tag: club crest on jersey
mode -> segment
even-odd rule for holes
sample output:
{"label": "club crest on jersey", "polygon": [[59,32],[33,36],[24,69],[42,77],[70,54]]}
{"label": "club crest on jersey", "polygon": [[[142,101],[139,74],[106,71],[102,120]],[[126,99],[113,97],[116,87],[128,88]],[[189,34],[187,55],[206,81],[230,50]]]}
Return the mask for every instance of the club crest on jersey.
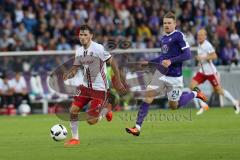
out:
{"label": "club crest on jersey", "polygon": [[90,55],[91,56],[93,56],[93,52],[91,50]]}
{"label": "club crest on jersey", "polygon": [[163,48],[161,48],[163,53],[167,53],[168,51],[168,46],[166,44],[161,47]]}

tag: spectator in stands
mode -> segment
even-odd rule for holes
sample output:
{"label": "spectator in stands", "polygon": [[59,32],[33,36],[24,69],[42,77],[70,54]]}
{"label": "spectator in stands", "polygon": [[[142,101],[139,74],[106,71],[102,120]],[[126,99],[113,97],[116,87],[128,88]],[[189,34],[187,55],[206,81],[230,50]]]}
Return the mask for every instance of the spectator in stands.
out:
{"label": "spectator in stands", "polygon": [[13,89],[13,85],[9,79],[8,78],[6,74],[3,74],[2,77],[2,79],[0,79],[0,93],[1,101],[0,106],[5,108],[11,106],[13,106],[14,102],[13,95],[14,91]]}
{"label": "spectator in stands", "polygon": [[28,32],[26,38],[27,39],[23,42],[25,50],[34,50],[36,45],[35,39],[34,35],[30,32]]}
{"label": "spectator in stands", "polygon": [[16,35],[16,37],[22,41],[22,42],[26,41],[27,33],[28,33],[26,29],[25,28],[24,24],[23,23],[19,23],[18,26],[14,31]]}
{"label": "spectator in stands", "polygon": [[21,1],[17,1],[16,3],[16,7],[14,12],[15,16],[15,22],[17,23],[21,23],[23,18],[24,18],[24,14],[22,8],[22,2]]}
{"label": "spectator in stands", "polygon": [[41,78],[36,72],[32,72],[32,74],[30,78],[30,85],[31,91],[30,96],[31,100],[41,99],[45,96],[44,93],[43,87],[42,85]]}
{"label": "spectator in stands", "polygon": [[145,23],[141,23],[140,26],[137,27],[137,30],[138,36],[143,37],[144,40],[149,39],[152,35],[152,34],[149,28]]}
{"label": "spectator in stands", "polygon": [[[72,47],[76,46],[78,43],[75,36],[78,28],[83,23],[87,23],[95,27],[96,31],[95,37],[98,42],[102,42],[105,35],[108,39],[112,39],[118,36],[130,37],[134,47],[141,48],[147,45],[148,38],[154,36],[156,40],[162,33],[162,18],[166,11],[174,9],[178,18],[177,22],[179,29],[189,34],[190,42],[200,27],[205,27],[208,32],[208,37],[218,52],[222,50],[227,40],[230,39],[235,47],[238,45],[240,33],[240,5],[239,1],[208,1],[204,0],[198,1],[182,1],[184,0],[170,1],[151,0],[143,1],[139,0],[117,1],[87,1],[83,3],[76,1],[34,1],[32,2],[28,0],[24,1],[13,1],[3,0],[0,10],[0,51],[21,50],[44,50],[48,48],[55,49],[58,44],[57,40],[61,41],[59,37],[64,37],[66,42]],[[184,27],[192,28],[191,31],[184,31]],[[143,29],[139,26],[144,23]],[[56,47],[53,47],[55,41]],[[142,43],[141,45],[134,45]]]}
{"label": "spectator in stands", "polygon": [[88,18],[88,13],[85,8],[83,4],[81,2],[76,8],[75,13],[77,18],[78,17],[79,17],[78,21],[80,24],[84,24],[86,19]]}
{"label": "spectator in stands", "polygon": [[222,49],[221,56],[222,64],[225,65],[229,65],[233,63],[237,65],[238,63],[238,53],[236,48],[234,48],[231,42],[232,41],[228,41],[226,44],[226,46]]}
{"label": "spectator in stands", "polygon": [[233,30],[231,34],[230,35],[230,39],[234,46],[237,46],[240,42],[240,37],[238,33],[237,34],[237,29],[235,28],[233,28]]}
{"label": "spectator in stands", "polygon": [[142,37],[141,36],[137,36],[136,40],[137,41],[132,44],[133,48],[143,49],[146,48],[146,44],[144,42]]}
{"label": "spectator in stands", "polygon": [[196,43],[194,35],[192,33],[190,28],[188,28],[185,34],[186,38],[186,41],[190,44],[188,45],[192,46],[196,45]]}
{"label": "spectator in stands", "polygon": [[109,25],[113,24],[113,17],[111,11],[107,8],[105,8],[104,11],[103,15],[100,16],[100,24],[103,26]]}
{"label": "spectator in stands", "polygon": [[27,40],[22,41],[19,37],[16,37],[15,40],[15,46],[14,44],[11,48],[11,50],[20,51],[24,50],[25,49],[24,46],[23,42]]}
{"label": "spectator in stands", "polygon": [[130,14],[129,9],[128,11],[125,5],[126,4],[122,4],[120,8],[117,12],[117,14],[120,19],[123,23],[124,28],[127,28],[130,24]]}
{"label": "spectator in stands", "polygon": [[22,76],[20,72],[17,72],[15,75],[15,79],[14,77],[11,81],[13,82],[11,82],[13,86],[14,96],[14,103],[17,108],[20,104],[21,104],[23,100],[26,100],[28,104],[30,103],[29,100],[27,88],[26,81],[24,77]]}
{"label": "spectator in stands", "polygon": [[12,46],[16,45],[15,44],[15,40],[7,35],[8,34],[4,34],[2,38],[0,38],[0,51],[7,51],[11,50]]}
{"label": "spectator in stands", "polygon": [[35,31],[37,24],[38,21],[37,21],[35,12],[33,10],[31,6],[29,6],[27,11],[26,9],[24,12],[24,19],[23,17],[22,21],[24,24],[28,32],[33,32],[33,33],[37,32]]}
{"label": "spectator in stands", "polygon": [[65,37],[61,36],[59,40],[59,42],[57,46],[57,50],[71,50],[71,48],[70,44],[67,43]]}

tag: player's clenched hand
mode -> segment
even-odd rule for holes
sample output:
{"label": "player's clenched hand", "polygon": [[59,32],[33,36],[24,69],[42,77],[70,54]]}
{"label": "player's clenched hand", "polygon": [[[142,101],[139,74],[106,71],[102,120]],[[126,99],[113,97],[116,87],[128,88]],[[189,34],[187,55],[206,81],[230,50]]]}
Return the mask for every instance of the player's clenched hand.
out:
{"label": "player's clenched hand", "polygon": [[197,55],[196,58],[197,61],[202,61],[206,60],[206,57]]}
{"label": "player's clenched hand", "polygon": [[70,78],[67,77],[69,77],[68,73],[64,73],[63,76],[63,80],[65,81]]}
{"label": "player's clenched hand", "polygon": [[127,89],[126,88],[121,81],[117,80],[118,81],[112,82],[114,83],[114,87],[119,93],[120,94],[126,94],[127,93]]}
{"label": "player's clenched hand", "polygon": [[167,59],[165,60],[163,60],[161,64],[165,67],[167,68],[171,65],[171,61]]}
{"label": "player's clenched hand", "polygon": [[140,61],[139,64],[146,65],[148,64],[148,61]]}
{"label": "player's clenched hand", "polygon": [[148,61],[142,61],[138,62],[139,66],[138,64],[138,69],[143,69],[144,67],[144,66],[148,65]]}
{"label": "player's clenched hand", "polygon": [[72,70],[64,74],[63,75],[63,79],[64,81],[68,79],[73,78],[75,76],[76,72],[75,70]]}

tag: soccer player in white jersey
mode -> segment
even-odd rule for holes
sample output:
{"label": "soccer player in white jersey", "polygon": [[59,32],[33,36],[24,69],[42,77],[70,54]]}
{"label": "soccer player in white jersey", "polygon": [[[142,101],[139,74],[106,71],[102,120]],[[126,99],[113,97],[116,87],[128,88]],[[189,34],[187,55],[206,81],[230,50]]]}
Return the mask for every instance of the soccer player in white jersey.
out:
{"label": "soccer player in white jersey", "polygon": [[108,83],[106,77],[106,63],[110,64],[113,70],[116,77],[116,81],[115,84],[121,92],[125,92],[125,88],[120,80],[120,77],[118,67],[116,63],[108,51],[106,51],[102,45],[92,41],[93,33],[92,29],[88,25],[84,25],[80,27],[79,36],[80,42],[83,46],[77,49],[76,48],[75,60],[72,68],[68,72],[64,74],[64,80],[71,78],[77,73],[79,68],[82,67],[84,71],[83,79],[84,83],[79,87],[79,94],[75,96],[72,104],[70,110],[70,125],[72,133],[72,139],[71,139],[65,143],[65,146],[77,145],[81,142],[79,141],[78,128],[78,114],[84,106],[90,103],[90,106],[87,119],[87,122],[92,125],[98,122],[100,116],[106,116],[107,121],[111,121],[112,117],[112,113],[109,109],[107,100],[109,92],[108,91]]}
{"label": "soccer player in white jersey", "polygon": [[[233,104],[235,107],[235,112],[237,115],[240,111],[238,102],[227,90],[223,89],[219,82],[219,81],[216,68],[213,63],[212,60],[216,59],[217,57],[215,50],[211,44],[207,39],[207,33],[205,29],[202,29],[198,31],[197,37],[199,45],[198,44],[197,54],[196,58],[199,63],[199,70],[193,78],[191,82],[190,87],[192,89],[200,84],[205,82],[207,80],[210,82],[214,89],[214,91],[230,100]],[[206,110],[208,110],[208,105],[204,102],[202,100],[198,99],[199,102],[200,100],[200,105],[201,107],[197,115],[201,114]]]}

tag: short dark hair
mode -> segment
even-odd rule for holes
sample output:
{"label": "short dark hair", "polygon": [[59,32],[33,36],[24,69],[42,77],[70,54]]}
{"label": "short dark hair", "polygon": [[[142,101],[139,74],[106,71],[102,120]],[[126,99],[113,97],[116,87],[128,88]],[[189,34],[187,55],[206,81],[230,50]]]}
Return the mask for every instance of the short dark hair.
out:
{"label": "short dark hair", "polygon": [[93,31],[91,27],[85,24],[86,25],[81,25],[79,31],[88,30],[90,34],[93,34]]}
{"label": "short dark hair", "polygon": [[164,18],[170,18],[174,20],[175,21],[176,21],[176,17],[174,13],[172,12],[167,12],[164,16]]}

